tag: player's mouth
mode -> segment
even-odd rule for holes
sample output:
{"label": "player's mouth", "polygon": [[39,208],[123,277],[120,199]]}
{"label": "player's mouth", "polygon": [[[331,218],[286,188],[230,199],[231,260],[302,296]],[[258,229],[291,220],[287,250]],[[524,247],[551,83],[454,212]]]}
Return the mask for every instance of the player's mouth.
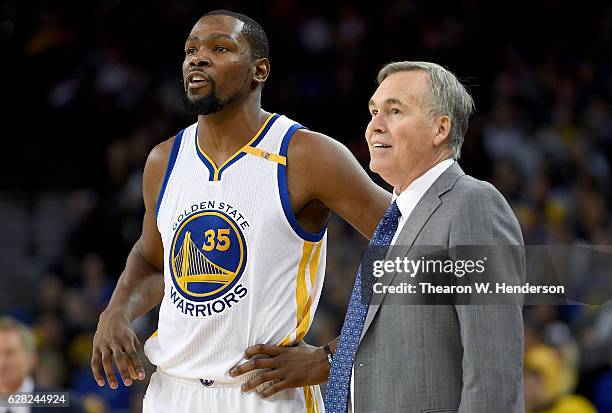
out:
{"label": "player's mouth", "polygon": [[212,84],[211,78],[206,74],[202,72],[190,72],[187,77],[187,86],[189,90],[198,89]]}

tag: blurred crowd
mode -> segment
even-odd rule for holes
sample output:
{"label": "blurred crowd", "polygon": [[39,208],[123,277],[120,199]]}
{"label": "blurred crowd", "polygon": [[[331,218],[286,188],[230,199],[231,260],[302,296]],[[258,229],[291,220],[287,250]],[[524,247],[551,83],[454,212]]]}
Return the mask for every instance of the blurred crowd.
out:
{"label": "blurred crowd", "polygon": [[[255,5],[245,1],[126,1],[54,2],[5,0],[0,4],[1,92],[8,107],[3,113],[5,156],[0,202],[17,202],[26,212],[27,229],[57,220],[59,229],[51,244],[53,254],[40,254],[45,235],[37,234],[16,253],[24,255],[24,265],[0,276],[5,278],[0,296],[0,315],[9,314],[32,328],[39,355],[32,376],[39,389],[68,388],[87,412],[137,411],[146,383],[113,391],[96,387],[89,369],[91,342],[100,311],[104,310],[131,246],[139,236],[143,211],[141,173],[150,148],[194,121],[180,107],[183,41],[200,14],[219,7],[246,13],[264,26],[270,40],[272,71],[263,94],[264,109],[289,115],[311,129],[330,135],[347,145],[367,170],[368,154],[363,135],[368,119],[367,102],[375,87],[376,70],[390,60],[429,60],[448,67],[469,86],[477,104],[459,162],[467,173],[493,183],[509,201],[521,223],[526,244],[569,245],[584,243],[612,244],[611,184],[612,144],[612,4],[604,1],[583,2],[580,6],[559,0],[503,4],[481,0],[453,2],[420,2],[407,0],[338,2],[277,0]],[[525,393],[529,413],[612,413],[612,307],[576,306],[526,306]],[[365,239],[336,217],[330,224],[327,275],[321,303],[307,341],[320,346],[338,334]],[[142,343],[155,328],[156,314],[137,320],[136,327]],[[28,280],[33,287],[24,300],[9,287],[9,278]],[[40,207],[50,194],[60,195],[59,212],[51,213]],[[0,390],[8,368],[0,352]],[[17,234],[3,234],[7,241]]]}

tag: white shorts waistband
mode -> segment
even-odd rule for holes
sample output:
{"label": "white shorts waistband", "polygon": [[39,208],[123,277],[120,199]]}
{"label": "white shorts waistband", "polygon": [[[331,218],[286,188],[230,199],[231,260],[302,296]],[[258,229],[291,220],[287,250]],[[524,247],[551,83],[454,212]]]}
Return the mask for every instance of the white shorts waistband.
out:
{"label": "white shorts waistband", "polygon": [[[232,387],[239,387],[253,378],[270,370],[272,369],[258,369],[241,375],[229,381],[221,381],[204,378],[199,379],[195,378],[183,378],[172,375],[165,372],[158,367],[157,372],[161,375],[166,377],[169,379],[201,388],[209,388]],[[269,386],[260,385],[257,390],[261,391],[262,386],[267,387]]]}

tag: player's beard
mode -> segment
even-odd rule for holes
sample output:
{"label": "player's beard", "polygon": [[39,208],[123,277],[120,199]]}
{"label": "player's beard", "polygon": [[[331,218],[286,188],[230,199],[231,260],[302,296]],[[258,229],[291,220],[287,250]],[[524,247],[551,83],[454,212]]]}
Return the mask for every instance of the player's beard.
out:
{"label": "player's beard", "polygon": [[242,97],[243,93],[240,89],[225,100],[222,99],[216,94],[214,81],[211,85],[211,90],[209,94],[205,96],[193,99],[189,97],[186,90],[182,97],[182,104],[184,109],[189,113],[193,115],[207,115],[219,112],[226,107],[237,101]]}

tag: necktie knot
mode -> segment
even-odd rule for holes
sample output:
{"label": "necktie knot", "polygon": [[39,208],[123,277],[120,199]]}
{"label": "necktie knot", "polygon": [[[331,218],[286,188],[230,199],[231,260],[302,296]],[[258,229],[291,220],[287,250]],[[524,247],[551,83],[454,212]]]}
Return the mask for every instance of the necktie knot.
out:
{"label": "necktie knot", "polygon": [[379,223],[370,242],[370,245],[381,246],[388,246],[396,232],[400,217],[401,217],[401,212],[395,200],[389,206],[383,217]]}
{"label": "necktie knot", "polygon": [[389,206],[385,214],[384,218],[388,218],[388,219],[397,223],[402,215],[400,210],[397,204],[397,200],[394,200]]}

